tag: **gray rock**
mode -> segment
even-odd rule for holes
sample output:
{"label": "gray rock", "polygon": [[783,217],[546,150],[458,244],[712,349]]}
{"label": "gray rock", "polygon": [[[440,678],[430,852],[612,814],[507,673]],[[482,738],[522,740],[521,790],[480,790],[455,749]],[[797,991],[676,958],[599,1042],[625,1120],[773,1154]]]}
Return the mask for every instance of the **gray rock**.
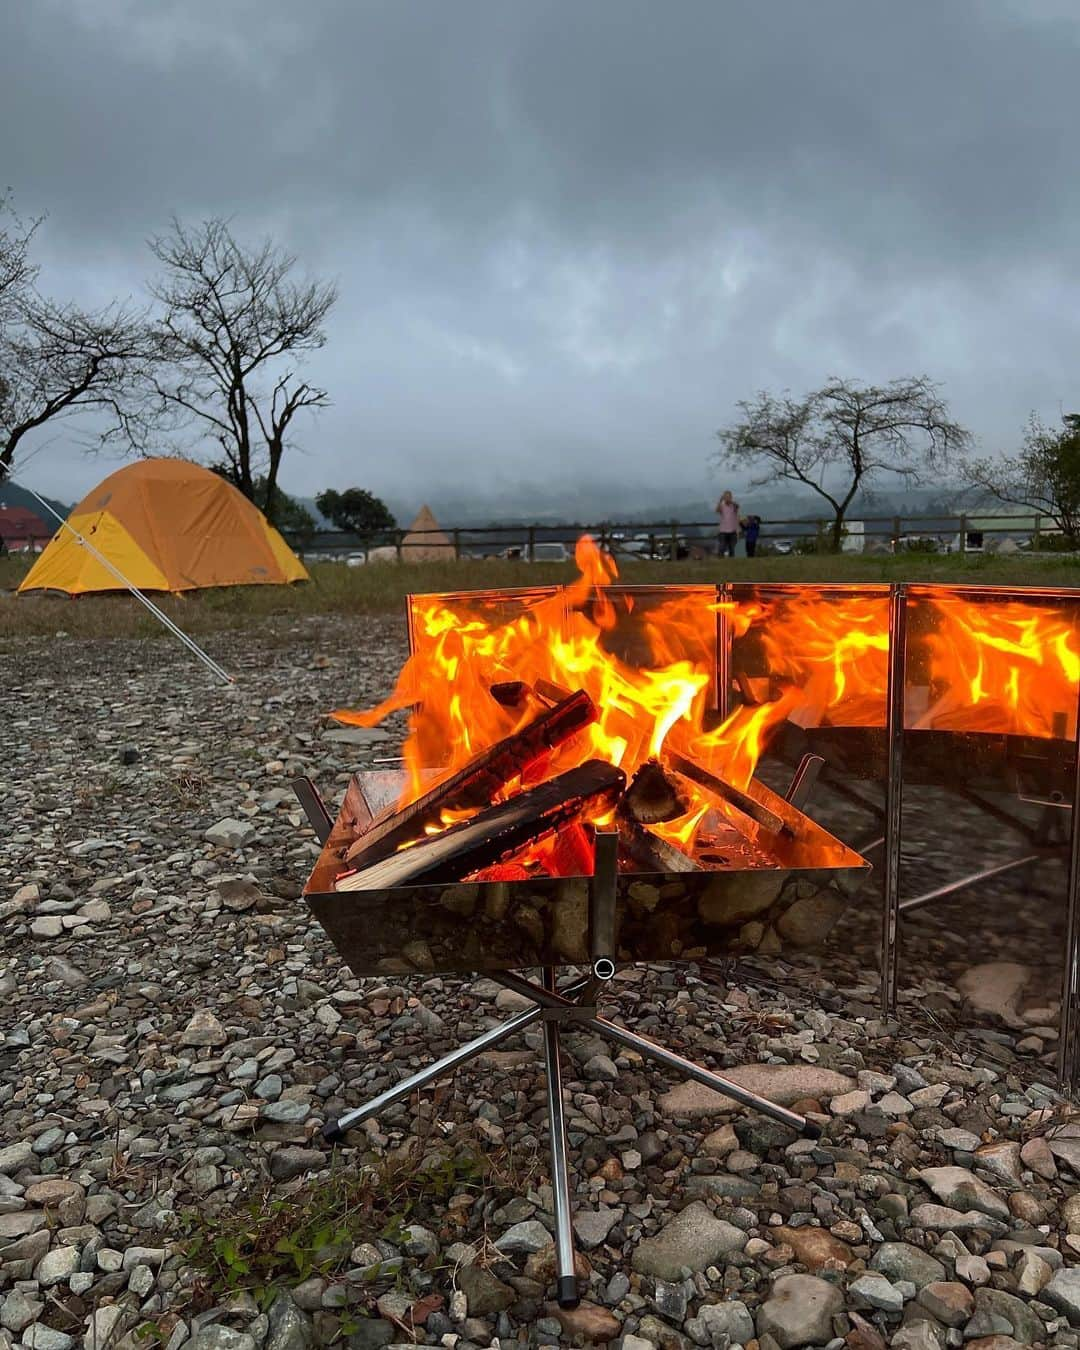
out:
{"label": "gray rock", "polygon": [[467,1265],[458,1270],[456,1276],[457,1287],[466,1295],[468,1315],[478,1317],[491,1317],[511,1307],[518,1297],[516,1291],[502,1282],[489,1270],[473,1265]]}
{"label": "gray rock", "polygon": [[76,1345],[75,1337],[67,1333],[52,1328],[40,1322],[35,1322],[23,1333],[22,1344],[30,1350],[69,1350]]}
{"label": "gray rock", "polygon": [[218,1324],[213,1324],[199,1329],[191,1341],[191,1350],[257,1350],[257,1344],[253,1336]]}
{"label": "gray rock", "polygon": [[994,1218],[1007,1221],[1010,1216],[1008,1204],[988,1185],[969,1171],[960,1167],[949,1166],[924,1169],[920,1172],[920,1178],[944,1205],[961,1211],[978,1210]]}
{"label": "gray rock", "polygon": [[272,1178],[277,1181],[286,1181],[311,1171],[318,1171],[325,1165],[326,1155],[317,1149],[298,1147],[284,1147],[276,1150],[270,1157],[270,1170]]}
{"label": "gray rock", "polygon": [[299,1123],[307,1119],[311,1112],[311,1106],[307,1101],[286,1098],[266,1103],[261,1109],[260,1114],[264,1119],[272,1122],[292,1124]]}
{"label": "gray rock", "polygon": [[439,1244],[435,1234],[428,1229],[417,1223],[406,1225],[403,1231],[402,1250],[411,1257],[421,1258],[437,1253]]}
{"label": "gray rock", "polygon": [[22,1291],[15,1288],[0,1300],[0,1326],[15,1333],[20,1333],[40,1316],[44,1306],[43,1302],[34,1299]]}
{"label": "gray rock", "polygon": [[87,1317],[84,1339],[85,1350],[105,1350],[118,1340],[117,1328],[124,1319],[125,1311],[121,1305],[115,1304],[97,1308]]}
{"label": "gray rock", "polygon": [[279,1294],[269,1310],[269,1329],[263,1350],[307,1350],[317,1344],[311,1318],[300,1309],[287,1294]]}
{"label": "gray rock", "polygon": [[592,1250],[601,1245],[607,1238],[611,1230],[619,1221],[622,1215],[622,1211],[602,1205],[594,1210],[584,1209],[576,1212],[573,1219],[573,1227],[581,1246],[588,1250]]}
{"label": "gray rock", "polygon": [[590,1081],[616,1081],[619,1076],[619,1071],[616,1065],[607,1055],[598,1054],[591,1057],[584,1066],[583,1071],[586,1079]]}
{"label": "gray rock", "polygon": [[658,1234],[639,1243],[632,1256],[632,1268],[640,1273],[667,1280],[679,1280],[683,1267],[700,1272],[715,1264],[722,1264],[725,1257],[744,1248],[747,1235],[732,1224],[716,1218],[703,1202],[695,1201],[680,1212]]}
{"label": "gray rock", "polygon": [[1080,1267],[1070,1266],[1056,1271],[1049,1283],[1042,1289],[1039,1296],[1041,1300],[1066,1316],[1071,1326],[1080,1328]]}
{"label": "gray rock", "polygon": [[58,1150],[65,1140],[65,1130],[54,1126],[44,1131],[34,1139],[32,1146],[33,1152],[39,1156],[48,1156]]}
{"label": "gray rock", "polygon": [[208,1009],[200,1009],[194,1013],[181,1034],[180,1043],[185,1046],[198,1047],[214,1047],[226,1044],[228,1037],[217,1017]]}
{"label": "gray rock", "polygon": [[951,1231],[958,1233],[987,1232],[994,1236],[1004,1236],[1009,1230],[1009,1225],[1001,1220],[990,1217],[983,1211],[973,1209],[963,1212],[941,1205],[924,1204],[913,1207],[910,1218],[917,1227],[943,1232]]}
{"label": "gray rock", "polygon": [[154,1274],[150,1267],[143,1265],[135,1267],[130,1274],[128,1282],[128,1288],[141,1299],[146,1297],[154,1287],[155,1281]]}
{"label": "gray rock", "polygon": [[[718,1304],[705,1305],[699,1311],[695,1320],[709,1339],[707,1343],[715,1346],[724,1344],[723,1337],[727,1337],[728,1343],[744,1345],[755,1336],[754,1323],[746,1304],[740,1301],[731,1301]],[[693,1334],[687,1325],[688,1333]]]}
{"label": "gray rock", "polygon": [[0,1148],[0,1175],[12,1176],[33,1161],[34,1155],[30,1141],[22,1140]]}
{"label": "gray rock", "polygon": [[133,1245],[125,1249],[122,1256],[122,1268],[128,1272],[141,1265],[159,1269],[164,1261],[166,1254],[166,1249]]}
{"label": "gray rock", "polygon": [[69,1276],[79,1268],[79,1250],[73,1246],[59,1246],[50,1251],[40,1260],[35,1271],[35,1278],[45,1289],[66,1281]]}
{"label": "gray rock", "polygon": [[758,1337],[771,1336],[781,1350],[816,1344],[824,1344],[832,1339],[832,1317],[843,1310],[844,1299],[839,1289],[823,1280],[811,1275],[794,1274],[777,1279],[770,1295],[757,1311],[756,1326]]}
{"label": "gray rock", "polygon": [[495,1242],[495,1248],[508,1255],[521,1254],[530,1254],[539,1251],[551,1243],[551,1237],[546,1228],[537,1220],[528,1220],[514,1225]]}
{"label": "gray rock", "polygon": [[263,896],[259,887],[249,879],[241,877],[219,878],[215,888],[223,906],[233,912],[245,912],[253,908]]}
{"label": "gray rock", "polygon": [[849,1287],[848,1293],[858,1300],[857,1306],[865,1306],[891,1313],[902,1313],[904,1306],[903,1293],[883,1275],[868,1273],[855,1280]]}
{"label": "gray rock", "polygon": [[1044,1330],[1042,1322],[1023,1300],[1004,1291],[984,1286],[975,1292],[975,1313],[964,1328],[965,1339],[995,1335],[1009,1335],[1024,1345],[1031,1345],[1044,1338]]}
{"label": "gray rock", "polygon": [[948,1276],[945,1266],[935,1258],[908,1243],[900,1242],[886,1242],[874,1253],[869,1268],[886,1276],[893,1282],[908,1281],[920,1289],[925,1285],[937,1281],[946,1281]]}
{"label": "gray rock", "polygon": [[234,849],[242,847],[254,839],[256,832],[252,824],[227,817],[205,831],[204,840],[217,846]]}

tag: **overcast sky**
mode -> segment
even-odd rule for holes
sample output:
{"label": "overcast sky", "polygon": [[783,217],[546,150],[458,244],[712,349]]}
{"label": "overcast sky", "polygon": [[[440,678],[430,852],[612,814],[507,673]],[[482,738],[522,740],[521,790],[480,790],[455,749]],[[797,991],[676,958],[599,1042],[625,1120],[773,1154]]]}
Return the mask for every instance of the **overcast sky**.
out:
{"label": "overcast sky", "polygon": [[[804,390],[834,373],[875,382],[922,371],[943,382],[954,413],[990,451],[1014,444],[1032,408],[1051,418],[1080,404],[1080,6],[1072,0],[618,0],[308,0],[35,0],[4,5],[0,58],[1,174],[24,214],[48,213],[37,247],[46,291],[91,302],[138,294],[150,264],[143,240],[177,216],[229,215],[241,239],[271,233],[342,290],[325,347],[306,372],[329,389],[335,406],[299,429],[307,453],[288,462],[283,485],[297,492],[359,484],[415,504],[441,492],[558,480],[587,488],[615,474],[664,499],[716,492],[712,435],[757,388]],[[105,471],[79,455],[69,428],[45,430],[22,480],[71,501]]]}

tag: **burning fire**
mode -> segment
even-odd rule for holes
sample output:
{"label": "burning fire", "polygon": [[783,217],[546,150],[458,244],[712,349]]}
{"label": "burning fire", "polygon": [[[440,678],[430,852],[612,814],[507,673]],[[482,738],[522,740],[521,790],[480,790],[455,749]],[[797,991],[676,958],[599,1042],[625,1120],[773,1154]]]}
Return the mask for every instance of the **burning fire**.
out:
{"label": "burning fire", "polygon": [[928,677],[924,708],[919,707],[909,686],[905,721],[910,727],[1026,735],[1041,738],[1074,736],[1078,685],[1080,681],[1080,638],[1070,609],[1010,600],[983,600],[928,589],[925,593],[928,631],[914,638],[915,649],[922,645],[928,656]]}
{"label": "burning fire", "polygon": [[[744,790],[777,724],[885,727],[890,602],[885,588],[763,588],[714,605],[681,589],[642,605],[632,591],[610,591],[617,574],[613,560],[585,536],[577,544],[578,580],[555,594],[417,597],[412,602],[413,650],[390,697],[370,712],[334,712],[338,720],[371,727],[397,711],[410,710],[403,807],[439,781],[467,765],[479,753],[526,727],[556,697],[583,690],[599,710],[598,719],[524,769],[504,790],[507,796],[594,758],[607,760],[631,778],[644,762],[671,749]],[[913,587],[906,717],[909,727],[1063,735],[1066,719],[1075,724],[1080,645],[1070,616],[1048,606],[971,598]],[[741,682],[743,701],[717,726],[708,725],[715,668],[715,615],[734,639],[738,674],[742,639],[758,648],[765,678]],[[580,874],[590,850],[587,834],[578,827],[532,847],[523,862],[562,875]],[[688,809],[679,818],[651,826],[660,837],[688,851],[714,801],[691,786]],[[473,813],[448,811],[428,832],[439,833]]]}

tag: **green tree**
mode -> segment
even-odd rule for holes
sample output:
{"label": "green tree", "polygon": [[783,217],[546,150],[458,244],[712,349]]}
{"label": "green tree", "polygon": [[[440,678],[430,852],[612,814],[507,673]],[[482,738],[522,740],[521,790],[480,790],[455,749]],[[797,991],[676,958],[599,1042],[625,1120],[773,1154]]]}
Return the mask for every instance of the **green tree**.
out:
{"label": "green tree", "polygon": [[1019,452],[1014,455],[974,461],[967,468],[965,476],[971,484],[1005,503],[1025,506],[1042,515],[1049,516],[1072,548],[1080,547],[1080,414],[1063,414],[1061,429],[1048,428],[1033,412]]}
{"label": "green tree", "polygon": [[846,513],[858,491],[883,475],[893,475],[909,483],[918,483],[927,473],[940,472],[969,449],[970,434],[948,416],[948,408],[927,376],[895,380],[884,386],[865,386],[849,380],[832,379],[822,388],[799,399],[762,393],[737,405],[742,415],[737,423],[717,433],[721,446],[716,459],[726,467],[759,471],[752,488],[773,484],[778,477],[801,483],[824,499],[832,514],[829,542],[833,552],[840,549]]}
{"label": "green tree", "polygon": [[362,535],[372,535],[395,529],[396,521],[386,504],[379,498],[367,490],[354,487],[340,492],[330,489],[323,491],[315,497],[316,505],[321,513],[333,522],[337,529]]}

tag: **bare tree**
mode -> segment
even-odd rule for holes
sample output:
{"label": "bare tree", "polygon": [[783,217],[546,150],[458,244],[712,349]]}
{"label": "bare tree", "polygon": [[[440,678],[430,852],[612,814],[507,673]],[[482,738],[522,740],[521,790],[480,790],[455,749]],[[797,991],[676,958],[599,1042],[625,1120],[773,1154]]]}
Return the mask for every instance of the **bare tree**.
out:
{"label": "bare tree", "polygon": [[25,439],[47,423],[79,413],[90,414],[95,430],[88,434],[90,445],[101,446],[117,440],[128,442],[133,437],[138,405],[136,393],[152,354],[152,339],[141,316],[120,305],[90,312],[73,305],[59,305],[42,297],[36,288],[37,270],[30,257],[29,247],[38,222],[24,226],[4,198],[0,210],[13,224],[0,229],[0,482],[9,475]]}
{"label": "bare tree", "polygon": [[0,194],[0,324],[11,320],[16,311],[16,306],[34,284],[38,269],[30,260],[30,245],[39,221],[24,223],[15,210],[9,193]]}
{"label": "bare tree", "polygon": [[1024,506],[1051,519],[1073,549],[1080,545],[1080,414],[1062,415],[1063,429],[1048,428],[1033,412],[1020,451],[1015,455],[974,461],[966,466],[964,476],[971,485],[1005,503]]}
{"label": "bare tree", "polygon": [[271,520],[276,516],[279,469],[297,412],[328,405],[326,391],[298,380],[288,360],[324,346],[322,325],[338,296],[333,284],[292,280],[295,258],[266,241],[253,251],[242,247],[233,237],[226,223],[214,218],[190,229],[174,219],[170,232],[149,242],[164,271],[150,289],[163,308],[156,326],[164,363],[153,381],[159,410],[176,427],[197,428],[201,438],[215,443],[223,460],[219,469],[249,498],[255,500],[257,478],[265,478],[264,510]]}
{"label": "bare tree", "polygon": [[966,454],[971,435],[951,418],[937,387],[926,376],[895,380],[884,386],[863,386],[855,382],[834,378],[821,389],[800,399],[760,392],[754,400],[740,402],[741,421],[717,433],[721,444],[717,459],[727,466],[743,468],[749,465],[761,474],[751,485],[758,488],[781,478],[805,484],[827,502],[832,512],[831,545],[834,551],[840,548],[846,514],[858,491],[886,473],[910,482],[919,482],[926,473],[944,471],[955,458]]}

